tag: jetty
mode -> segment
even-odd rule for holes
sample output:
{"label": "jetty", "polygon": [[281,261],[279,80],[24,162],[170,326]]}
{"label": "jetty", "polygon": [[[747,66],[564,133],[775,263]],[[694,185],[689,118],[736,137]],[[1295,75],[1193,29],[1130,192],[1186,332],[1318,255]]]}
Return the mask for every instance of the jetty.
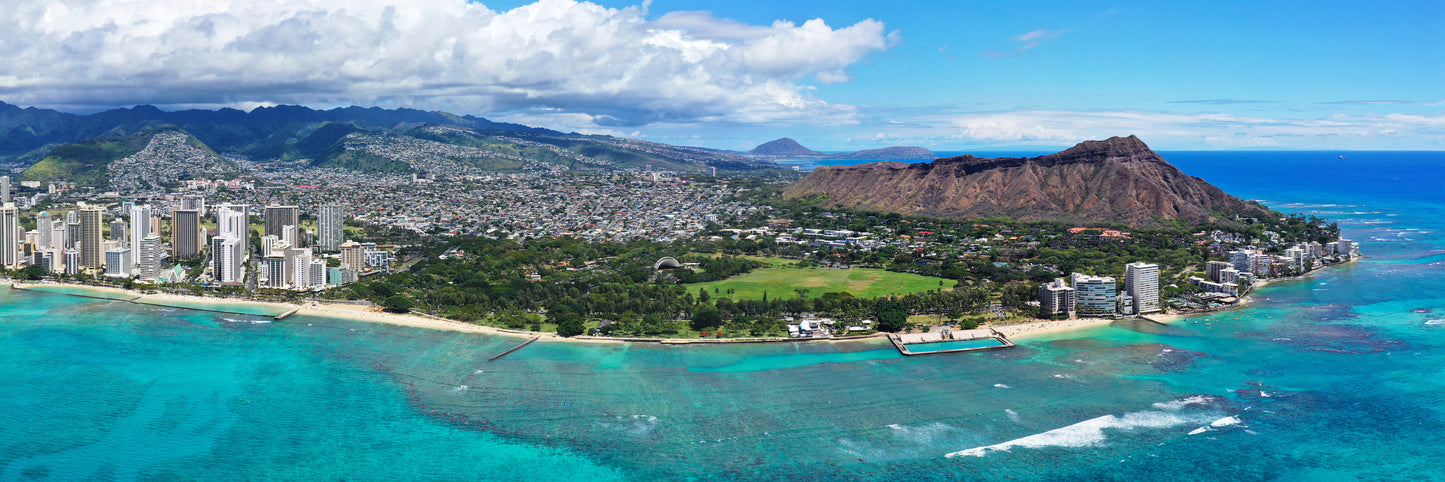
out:
{"label": "jetty", "polygon": [[275,316],[274,319],[278,321],[282,320],[295,314],[301,310],[301,306]]}
{"label": "jetty", "polygon": [[495,356],[490,358],[488,361],[494,361],[512,353],[540,339],[540,336],[536,336]]}

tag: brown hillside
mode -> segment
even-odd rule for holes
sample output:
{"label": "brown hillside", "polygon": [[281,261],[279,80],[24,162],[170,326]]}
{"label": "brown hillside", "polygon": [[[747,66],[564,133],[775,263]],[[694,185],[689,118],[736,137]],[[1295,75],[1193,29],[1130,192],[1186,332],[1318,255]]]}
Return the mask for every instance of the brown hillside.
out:
{"label": "brown hillside", "polygon": [[1162,226],[1177,218],[1193,223],[1215,220],[1218,213],[1264,214],[1266,210],[1228,194],[1200,178],[1186,175],[1163,159],[1135,136],[1083,142],[1062,152],[1031,158],[980,158],[969,155],[941,159],[925,164],[883,162],[849,166],[821,167],[784,191],[790,199],[826,195],[824,205],[867,210],[963,219],[1003,216],[1025,221],[1052,220],[1085,223],[1120,223],[1139,227]]}

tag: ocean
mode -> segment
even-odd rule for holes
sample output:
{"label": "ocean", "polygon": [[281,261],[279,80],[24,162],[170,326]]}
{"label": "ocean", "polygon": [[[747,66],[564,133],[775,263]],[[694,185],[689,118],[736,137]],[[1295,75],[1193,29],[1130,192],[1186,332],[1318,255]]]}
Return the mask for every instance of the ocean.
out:
{"label": "ocean", "polygon": [[1289,212],[1309,213],[1337,221],[1368,258],[1260,289],[1248,308],[1187,319],[1169,327],[1129,322],[1023,340],[1017,349],[904,358],[886,342],[685,346],[538,342],[496,361],[486,361],[523,340],[508,337],[446,332],[306,316],[268,323],[264,316],[223,314],[0,288],[0,480],[158,479],[411,480],[962,480],[1445,480],[1445,473],[1445,211],[1445,152],[1164,152],[1170,162],[1235,194]]}

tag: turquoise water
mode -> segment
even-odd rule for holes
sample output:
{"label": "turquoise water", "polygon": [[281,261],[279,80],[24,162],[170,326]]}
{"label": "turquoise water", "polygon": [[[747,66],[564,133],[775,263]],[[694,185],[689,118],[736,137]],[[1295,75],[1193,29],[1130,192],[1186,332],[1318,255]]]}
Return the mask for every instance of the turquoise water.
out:
{"label": "turquoise water", "polygon": [[1002,346],[1002,343],[995,339],[991,338],[984,339],[949,341],[928,343],[912,344],[906,345],[909,351],[917,353],[922,353],[951,350]]}
{"label": "turquoise water", "polygon": [[445,332],[303,316],[272,323],[262,316],[219,314],[0,288],[0,480],[157,479],[565,480],[784,479],[831,480],[1084,479],[1135,480],[1428,480],[1445,478],[1445,280],[1445,208],[1440,153],[1350,153],[1349,164],[1320,153],[1193,153],[1169,160],[1241,196],[1266,200],[1274,207],[1336,218],[1370,258],[1260,290],[1249,308],[1164,325],[1122,323],[1030,339],[1013,349],[902,358],[887,341],[689,346],[537,342],[493,363],[487,359],[517,344],[517,338]]}

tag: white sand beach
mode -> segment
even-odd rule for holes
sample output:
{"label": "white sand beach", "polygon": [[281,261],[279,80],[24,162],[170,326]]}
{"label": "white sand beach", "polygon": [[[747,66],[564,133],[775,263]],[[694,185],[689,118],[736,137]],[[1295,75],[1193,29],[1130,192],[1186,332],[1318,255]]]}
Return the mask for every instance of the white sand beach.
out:
{"label": "white sand beach", "polygon": [[1053,334],[1106,325],[1113,322],[1113,319],[1099,318],[1082,318],[1066,320],[1039,320],[1001,325],[989,325],[992,329],[1014,341],[1049,334]]}

